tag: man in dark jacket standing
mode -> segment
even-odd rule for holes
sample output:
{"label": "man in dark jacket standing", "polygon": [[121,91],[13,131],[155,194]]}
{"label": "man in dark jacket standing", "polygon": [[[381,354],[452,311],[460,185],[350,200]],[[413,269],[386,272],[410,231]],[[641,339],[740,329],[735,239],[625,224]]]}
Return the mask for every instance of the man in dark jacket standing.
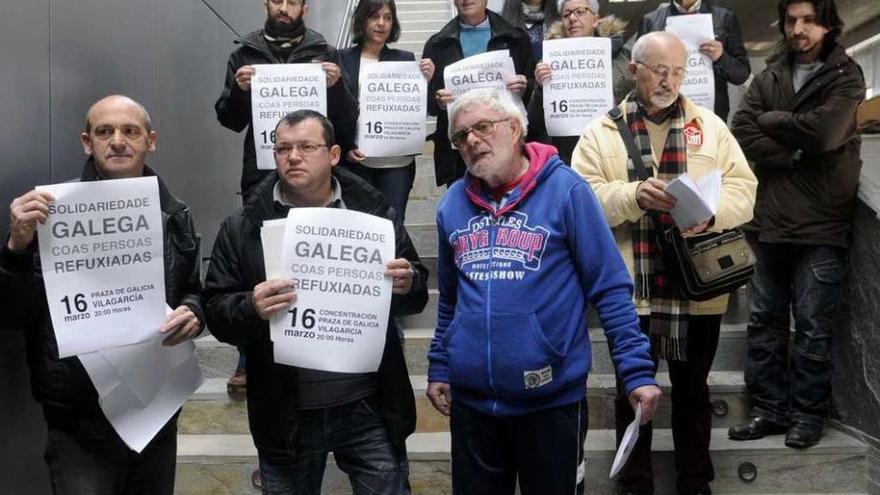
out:
{"label": "man in dark jacket standing", "polygon": [[[264,220],[285,218],[291,207],[329,207],[355,210],[394,220],[395,216],[378,191],[351,172],[335,166],[342,155],[328,119],[312,110],[299,110],[283,118],[276,128],[275,158],[277,173],[262,180],[245,206],[225,220],[215,243],[205,285],[208,321],[212,332],[219,340],[245,348],[247,356],[249,426],[258,451],[263,488],[267,494],[319,494],[327,454],[333,451],[336,464],[348,474],[354,485],[371,487],[371,494],[409,494],[405,439],[415,428],[415,404],[400,341],[390,321],[386,333],[386,343],[378,372],[356,374],[323,372],[274,363],[268,320],[276,312],[288,310],[296,295],[292,279],[266,279],[260,233]],[[385,277],[393,277],[391,316],[402,316],[422,311],[427,301],[427,273],[401,223],[395,223],[397,258],[386,264]]]}
{"label": "man in dark jacket standing", "polygon": [[[750,324],[748,330],[748,358],[744,377],[752,400],[752,421],[729,428],[730,439],[747,440],[787,432],[785,444],[804,449],[820,442],[825,418],[828,412],[832,369],[831,342],[842,282],[848,267],[848,247],[854,206],[861,167],[860,140],[856,134],[856,110],[866,92],[861,70],[836,40],[843,27],[833,0],[781,0],[778,5],[779,25],[785,40],[785,50],[769,59],[766,70],[756,76],[740,108],[733,118],[733,131],[753,165],[759,180],[751,243],[759,260],[750,290]],[[790,310],[795,315],[794,351],[788,356]]]}
{"label": "man in dark jacket standing", "polygon": [[458,153],[451,147],[448,134],[448,119],[446,108],[453,99],[451,91],[445,88],[444,71],[447,66],[467,57],[490,51],[503,50],[508,51],[515,65],[516,77],[507,83],[507,88],[522,98],[523,106],[527,105],[532,87],[535,62],[529,37],[522,29],[512,26],[499,15],[487,9],[487,0],[454,0],[458,15],[427,40],[421,56],[432,60],[436,68],[428,88],[429,95],[428,110],[430,115],[437,116],[436,130],[433,135],[436,185],[449,185],[464,175],[466,168]]}
{"label": "man in dark jacket standing", "polygon": [[636,36],[639,37],[649,32],[665,30],[667,17],[671,16],[701,13],[712,15],[715,40],[707,42],[700,46],[700,52],[712,59],[715,78],[715,114],[726,122],[730,108],[727,84],[742,85],[747,81],[750,75],[750,65],[747,51],[744,46],[739,22],[734,13],[725,8],[713,5],[710,0],[673,0],[669,3],[665,3],[643,17]]}
{"label": "man in dark jacket standing", "polygon": [[223,91],[215,105],[217,119],[225,127],[237,132],[247,129],[244,144],[241,193],[245,203],[256,185],[273,171],[258,170],[252,128],[250,89],[255,64],[271,64],[320,62],[327,75],[327,113],[336,130],[337,138],[344,151],[352,149],[358,114],[357,102],[348,91],[343,81],[336,50],[330,46],[321,34],[306,27],[303,20],[308,11],[306,0],[264,0],[267,18],[263,29],[249,33],[236,42],[242,45],[230,55]]}
{"label": "man in dark jacket standing", "polygon": [[[0,253],[0,310],[12,327],[24,328],[34,397],[42,406],[48,429],[46,460],[54,493],[68,495],[172,494],[175,480],[177,416],[172,417],[140,454],[131,451],[117,434],[100,408],[97,392],[78,357],[60,358],[48,307],[35,235],[37,223],[48,221],[48,205],[55,199],[45,191],[33,190],[13,200],[10,209],[10,231]],[[85,152],[90,156],[83,169],[80,181],[156,176],[145,164],[146,156],[155,149],[157,134],[152,130],[148,114],[141,105],[126,97],[110,96],[95,103],[88,112],[86,128],[81,137]],[[158,179],[163,228],[166,303],[174,309],[160,331],[167,333],[163,345],[176,345],[197,335],[204,325],[200,296],[198,248],[189,207],[178,200]]]}

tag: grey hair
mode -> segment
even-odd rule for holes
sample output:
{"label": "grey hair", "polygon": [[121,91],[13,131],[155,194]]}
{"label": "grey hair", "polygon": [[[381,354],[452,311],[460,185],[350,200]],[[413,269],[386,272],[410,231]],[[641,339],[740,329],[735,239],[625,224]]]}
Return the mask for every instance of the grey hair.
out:
{"label": "grey hair", "polygon": [[653,40],[662,39],[673,40],[681,45],[686,54],[687,50],[685,46],[678,36],[672,33],[664,31],[655,31],[646,34],[638,38],[634,44],[631,51],[631,62],[644,62],[645,56],[649,43]]}
{"label": "grey hair", "polygon": [[509,91],[492,88],[473,89],[458,97],[449,105],[448,112],[448,134],[450,137],[453,133],[453,124],[457,114],[463,109],[475,105],[484,105],[499,111],[506,117],[511,118],[518,119],[522,125],[523,129],[523,140],[528,131],[528,121],[521,107],[513,99]]}
{"label": "grey hair", "polygon": [[[585,0],[587,4],[589,9],[597,16],[599,15],[599,4],[598,0]],[[573,0],[558,0],[557,7],[560,17],[562,14],[562,10],[565,3]]]}

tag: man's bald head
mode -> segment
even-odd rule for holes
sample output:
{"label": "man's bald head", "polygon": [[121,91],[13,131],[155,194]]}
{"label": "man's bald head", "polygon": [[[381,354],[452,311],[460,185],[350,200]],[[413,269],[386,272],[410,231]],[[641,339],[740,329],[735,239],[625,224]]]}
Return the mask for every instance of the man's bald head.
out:
{"label": "man's bald head", "polygon": [[139,177],[143,175],[147,155],[156,150],[157,134],[152,129],[149,115],[143,106],[130,98],[119,95],[113,95],[101,99],[92,105],[87,114],[85,130],[80,137],[85,153],[93,158],[96,168],[101,178],[116,178]]}
{"label": "man's bald head", "polygon": [[676,35],[666,32],[651,32],[639,38],[634,45],[629,70],[636,82],[636,93],[639,100],[645,107],[649,116],[672,105],[678,100],[680,88],[685,76],[688,53],[686,47]]}
{"label": "man's bald head", "polygon": [[136,101],[126,96],[120,95],[111,95],[103,98],[94,103],[87,112],[84,133],[90,133],[92,128],[92,118],[97,108],[103,107],[107,105],[131,105],[136,112],[140,114],[144,128],[148,133],[152,131],[152,126],[151,119],[145,107]]}
{"label": "man's bald head", "polygon": [[679,60],[678,66],[685,66],[687,59],[687,49],[683,42],[673,33],[662,31],[654,31],[646,34],[639,38],[633,46],[631,58],[632,62],[640,62],[650,64],[649,59],[656,58],[657,53],[667,53]]}

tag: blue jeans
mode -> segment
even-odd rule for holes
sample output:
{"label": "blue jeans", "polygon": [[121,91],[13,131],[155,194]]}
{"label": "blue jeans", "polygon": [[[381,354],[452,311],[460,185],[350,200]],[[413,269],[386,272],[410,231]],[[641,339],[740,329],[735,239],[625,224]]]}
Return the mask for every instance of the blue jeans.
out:
{"label": "blue jeans", "polygon": [[583,461],[583,448],[588,425],[588,412],[586,398],[573,403],[518,416],[502,417],[488,415],[458,402],[453,402],[450,419],[453,493],[457,495],[515,495],[518,480],[521,495],[582,495],[584,491],[583,475],[578,479],[579,467]]}
{"label": "blue jeans", "polygon": [[53,494],[59,495],[172,495],[174,488],[176,457],[177,416],[172,418],[140,454],[130,450],[119,437],[101,412],[77,414],[45,406],[44,411],[48,425],[48,438],[44,457],[48,467]]}
{"label": "blue jeans", "polygon": [[378,189],[383,195],[388,204],[394,208],[402,225],[404,221],[409,194],[414,182],[416,169],[414,161],[407,166],[396,168],[373,168],[357,164],[347,164],[347,168],[352,171]]}
{"label": "blue jeans", "polygon": [[[748,238],[757,258],[756,270],[749,287],[750,321],[747,334],[748,350],[745,374],[745,381],[752,400],[752,414],[784,425],[797,421],[820,429],[828,413],[832,370],[831,352],[832,338],[843,281],[848,269],[848,251],[839,247],[759,243],[753,233]],[[793,348],[789,354],[790,329],[790,313],[794,315],[795,331]]]}
{"label": "blue jeans", "polygon": [[301,439],[295,456],[286,456],[260,451],[259,462],[263,495],[319,495],[329,451],[333,453],[337,466],[349,476],[353,495],[409,495],[408,463],[405,451],[400,451],[390,441],[383,418],[372,403],[372,397],[344,405],[314,410],[299,411],[298,428],[301,433]]}

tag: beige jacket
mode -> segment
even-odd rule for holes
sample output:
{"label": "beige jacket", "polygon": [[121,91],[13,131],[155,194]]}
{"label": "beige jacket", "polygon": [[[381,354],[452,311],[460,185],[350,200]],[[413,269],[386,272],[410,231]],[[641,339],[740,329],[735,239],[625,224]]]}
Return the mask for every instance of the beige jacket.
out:
{"label": "beige jacket", "polygon": [[[627,170],[627,151],[613,120],[604,115],[586,127],[573,153],[571,166],[590,183],[604,211],[607,220],[614,233],[617,244],[631,274],[633,274],[632,224],[638,221],[645,213],[636,203],[636,189],[639,182],[629,182]],[[713,169],[720,169],[722,176],[722,188],[712,231],[728,230],[747,222],[752,218],[756,195],[757,180],[752,172],[740,147],[724,123],[710,110],[700,107],[685,99],[685,124],[693,123],[702,132],[702,145],[687,144],[687,170],[696,180]],[[707,301],[690,303],[690,313],[697,315],[715,315],[725,313],[727,305],[727,295]],[[636,301],[639,314],[649,314],[650,310],[646,301]],[[619,107],[625,112],[625,102]],[[654,163],[645,164],[656,168]]]}

